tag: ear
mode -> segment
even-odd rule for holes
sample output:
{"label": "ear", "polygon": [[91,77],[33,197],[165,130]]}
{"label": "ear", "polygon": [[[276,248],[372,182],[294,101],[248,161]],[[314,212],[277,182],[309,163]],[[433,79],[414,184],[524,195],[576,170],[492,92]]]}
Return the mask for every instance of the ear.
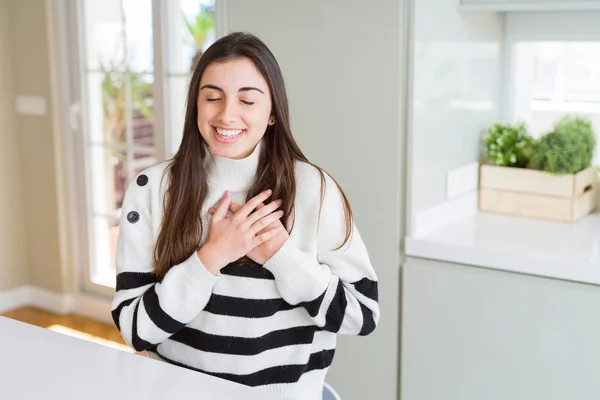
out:
{"label": "ear", "polygon": [[272,125],[271,126],[275,124],[275,117],[273,116],[271,116],[269,120],[268,125]]}

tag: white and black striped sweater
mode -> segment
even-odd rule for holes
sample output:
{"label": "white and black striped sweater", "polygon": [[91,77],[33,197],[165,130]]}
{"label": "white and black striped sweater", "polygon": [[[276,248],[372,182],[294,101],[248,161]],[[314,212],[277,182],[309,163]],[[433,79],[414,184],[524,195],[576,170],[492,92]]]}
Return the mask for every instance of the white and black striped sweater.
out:
{"label": "white and black striped sweater", "polygon": [[[113,318],[125,340],[136,350],[148,350],[151,357],[246,385],[253,386],[292,398],[313,400],[320,399],[323,382],[334,355],[337,333],[367,335],[375,329],[379,316],[377,280],[361,237],[354,226],[351,241],[339,250],[334,250],[345,238],[345,222],[340,193],[331,178],[326,175],[326,193],[319,219],[320,176],[314,167],[303,163],[296,164],[297,191],[294,228],[287,242],[265,265],[237,262],[228,265],[216,276],[207,271],[195,253],[182,263],[171,268],[162,281],[158,282],[153,277],[153,248],[162,217],[163,195],[168,179],[161,180],[167,163],[163,163],[143,171],[127,189],[123,205],[116,261],[117,285],[112,307]],[[208,228],[208,208],[217,204],[225,190],[231,190],[234,202],[241,204],[245,201],[245,189],[255,174],[260,144],[248,158],[241,160],[210,157],[206,165],[209,175],[209,193],[203,208],[204,242]]]}

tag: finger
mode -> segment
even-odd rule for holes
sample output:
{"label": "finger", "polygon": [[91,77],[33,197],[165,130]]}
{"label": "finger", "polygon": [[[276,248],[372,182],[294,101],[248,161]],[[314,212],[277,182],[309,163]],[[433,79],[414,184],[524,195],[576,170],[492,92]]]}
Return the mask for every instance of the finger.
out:
{"label": "finger", "polygon": [[259,236],[275,228],[282,226],[283,225],[277,222],[275,222],[271,224],[257,233],[256,234],[255,236]]}
{"label": "finger", "polygon": [[[232,211],[230,212],[235,213],[239,211],[239,210],[243,207],[233,202],[230,204],[229,211]],[[256,208],[257,209],[264,207],[264,203],[260,203]]]}
{"label": "finger", "polygon": [[281,211],[274,212],[262,218],[256,222],[250,227],[249,232],[253,235],[255,235],[263,229],[277,221],[283,216],[284,212],[280,210]]}
{"label": "finger", "polygon": [[[236,208],[238,210],[242,207],[232,202],[229,207],[229,211],[232,211],[232,208]],[[209,208],[208,212],[210,215],[214,215],[215,211],[216,213],[216,208],[211,208],[213,207]]]}
{"label": "finger", "polygon": [[239,205],[235,203],[231,202],[230,206],[229,207],[229,212],[230,210],[233,214],[234,213],[238,212],[241,208],[242,206]]}
{"label": "finger", "polygon": [[266,232],[259,235],[254,238],[253,243],[255,247],[271,239],[281,232],[282,228],[284,227],[280,225],[271,229]]}
{"label": "finger", "polygon": [[276,221],[272,223],[265,228],[264,228],[260,231],[255,234],[255,236],[259,235],[277,226],[278,226],[282,225],[281,221]]}
{"label": "finger", "polygon": [[246,226],[250,227],[259,220],[264,217],[270,214],[274,211],[281,206],[282,202],[281,200],[277,200],[272,202],[265,206],[264,205],[259,209],[258,209],[249,216],[246,223]]}
{"label": "finger", "polygon": [[227,211],[231,201],[231,195],[229,191],[225,191],[225,193],[220,203],[213,216],[213,220],[219,220],[225,218],[227,214]]}
{"label": "finger", "polygon": [[236,213],[236,217],[241,218],[245,218],[261,203],[271,196],[272,192],[271,190],[267,190],[257,195],[251,199]]}

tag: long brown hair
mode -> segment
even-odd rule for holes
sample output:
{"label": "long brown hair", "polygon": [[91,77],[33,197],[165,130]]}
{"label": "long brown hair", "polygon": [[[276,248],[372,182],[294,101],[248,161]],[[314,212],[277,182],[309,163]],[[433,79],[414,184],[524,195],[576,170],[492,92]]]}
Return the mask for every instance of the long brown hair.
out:
{"label": "long brown hair", "polygon": [[[291,133],[288,103],[284,81],[279,65],[271,52],[261,40],[248,33],[236,32],[220,38],[204,52],[194,70],[189,88],[182,141],[178,151],[165,170],[165,176],[169,173],[169,181],[164,200],[164,213],[154,251],[156,265],[155,274],[161,280],[171,267],[182,262],[198,249],[202,236],[201,210],[208,192],[208,186],[203,165],[206,154],[206,143],[199,130],[197,122],[197,102],[202,74],[209,65],[239,58],[247,58],[252,61],[267,83],[271,93],[272,109],[275,125],[269,125],[263,137],[256,175],[247,192],[247,200],[268,189],[273,189],[272,199],[282,199],[283,220],[287,230],[292,231],[296,189],[294,166],[297,161],[312,164],[321,174],[321,208],[325,192],[325,178],[323,170],[308,161],[298,146]],[[334,181],[342,194],[346,226],[345,239],[337,249],[341,248],[349,239],[352,233],[353,217],[350,205],[340,186]]]}

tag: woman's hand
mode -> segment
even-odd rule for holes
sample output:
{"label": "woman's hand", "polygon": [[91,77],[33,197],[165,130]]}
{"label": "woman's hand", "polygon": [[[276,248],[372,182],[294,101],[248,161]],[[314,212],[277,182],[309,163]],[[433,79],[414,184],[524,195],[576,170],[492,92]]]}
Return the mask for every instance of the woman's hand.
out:
{"label": "woman's hand", "polygon": [[248,201],[244,206],[239,208],[234,214],[228,216],[228,210],[231,205],[231,193],[227,191],[218,207],[214,212],[210,222],[207,241],[198,251],[198,257],[209,271],[215,274],[228,264],[246,255],[258,246],[276,236],[283,227],[276,227],[263,232],[263,230],[281,218],[283,211],[274,211],[281,205],[280,201],[275,201],[257,211],[252,212],[271,195],[271,190],[261,193]]}
{"label": "woman's hand", "polygon": [[[285,228],[279,216],[279,218],[267,226],[262,230],[258,232],[258,235],[262,235],[276,230],[277,232],[274,236],[258,245],[245,255],[256,263],[263,265],[282,247],[289,237],[289,234]],[[235,203],[231,202],[228,209],[234,214],[240,211],[243,207]],[[261,202],[256,208],[261,211],[272,206],[273,202],[266,206]],[[215,215],[216,209],[212,208],[208,210],[211,215]],[[281,217],[284,212],[280,212]],[[280,203],[276,206],[279,207]]]}

